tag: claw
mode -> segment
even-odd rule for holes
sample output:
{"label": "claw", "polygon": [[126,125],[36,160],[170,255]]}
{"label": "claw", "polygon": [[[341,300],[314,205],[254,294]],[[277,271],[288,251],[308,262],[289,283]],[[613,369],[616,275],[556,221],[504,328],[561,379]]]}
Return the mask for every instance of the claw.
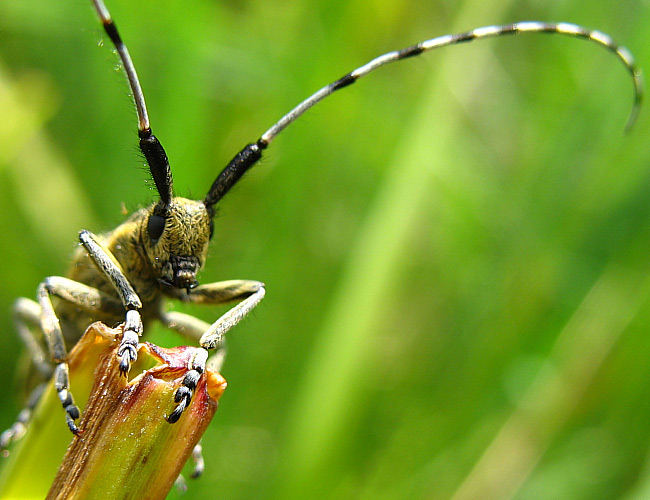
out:
{"label": "claw", "polygon": [[174,401],[178,404],[174,410],[166,419],[169,423],[173,423],[177,422],[182,414],[189,405],[203,370],[203,365],[199,365],[186,373],[183,379],[182,384],[176,391],[174,397]]}
{"label": "claw", "polygon": [[175,393],[174,399],[177,405],[173,412],[166,418],[169,423],[174,423],[178,421],[185,410],[189,405],[193,394],[193,390],[183,384],[181,387],[179,387]]}
{"label": "claw", "polygon": [[[132,330],[125,329],[124,332],[123,337],[117,352],[117,356],[121,358],[119,365],[120,372],[126,377],[130,370],[131,364],[137,360],[137,351],[139,340],[138,334]],[[134,312],[133,310],[128,312]]]}
{"label": "claw", "polygon": [[137,360],[137,350],[131,345],[127,344],[121,346],[117,354],[121,359],[119,365],[120,372],[126,377],[130,370],[131,364]]}
{"label": "claw", "polygon": [[187,406],[187,400],[182,400],[184,401],[180,402],[174,410],[166,419],[170,424],[176,423],[180,418]]}
{"label": "claw", "polygon": [[66,415],[66,421],[69,428],[72,433],[79,436],[80,430],[73,419],[68,415]]}
{"label": "claw", "polygon": [[78,407],[74,404],[70,404],[64,407],[66,414],[66,421],[69,428],[71,432],[77,436],[81,435],[83,431],[76,425],[76,420],[80,419],[80,411]]}
{"label": "claw", "polygon": [[124,357],[120,360],[119,367],[120,371],[122,375],[126,377],[128,374],[130,370],[130,361],[125,357]]}

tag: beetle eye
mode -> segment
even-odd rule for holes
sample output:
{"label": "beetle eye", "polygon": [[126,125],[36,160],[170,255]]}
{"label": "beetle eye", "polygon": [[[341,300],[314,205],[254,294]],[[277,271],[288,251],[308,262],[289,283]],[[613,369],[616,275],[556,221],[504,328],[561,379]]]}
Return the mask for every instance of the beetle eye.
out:
{"label": "beetle eye", "polygon": [[151,239],[155,244],[162,234],[165,227],[165,218],[161,216],[157,215],[151,215],[149,218],[147,227],[149,235]]}

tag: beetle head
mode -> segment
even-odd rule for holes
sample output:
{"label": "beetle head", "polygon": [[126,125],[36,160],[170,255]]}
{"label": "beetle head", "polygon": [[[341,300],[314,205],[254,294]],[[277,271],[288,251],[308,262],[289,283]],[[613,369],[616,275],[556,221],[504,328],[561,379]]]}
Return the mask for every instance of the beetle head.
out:
{"label": "beetle head", "polygon": [[162,285],[189,291],[198,285],[196,274],[204,264],[209,241],[212,235],[212,218],[203,202],[174,196],[167,205],[160,202],[152,206],[142,225],[141,236],[147,256],[155,274]]}

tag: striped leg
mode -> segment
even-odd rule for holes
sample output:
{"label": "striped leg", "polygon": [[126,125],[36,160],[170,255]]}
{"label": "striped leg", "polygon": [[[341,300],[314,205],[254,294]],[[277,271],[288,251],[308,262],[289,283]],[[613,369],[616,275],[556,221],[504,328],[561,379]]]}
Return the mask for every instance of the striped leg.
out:
{"label": "striped leg", "polygon": [[137,349],[139,338],[143,331],[143,326],[140,312],[142,304],[138,296],[109,250],[99,243],[95,235],[88,231],[80,231],[79,237],[81,242],[97,266],[101,270],[117,292],[126,311],[123,337],[117,353],[120,358],[120,369],[126,376],[132,363],[137,359]]}
{"label": "striped leg", "polygon": [[202,285],[194,289],[189,296],[190,302],[204,304],[218,304],[241,300],[241,302],[229,310],[211,325],[186,314],[174,312],[163,314],[161,319],[165,325],[178,331],[187,337],[197,339],[202,349],[191,362],[191,368],[185,375],[181,385],[175,393],[176,408],[167,418],[168,422],[176,423],[189,404],[199,380],[205,370],[208,357],[208,350],[217,349],[215,356],[223,357],[224,353],[223,346],[224,335],[240,321],[249,314],[262,299],[265,293],[264,285],[258,281],[233,280]]}

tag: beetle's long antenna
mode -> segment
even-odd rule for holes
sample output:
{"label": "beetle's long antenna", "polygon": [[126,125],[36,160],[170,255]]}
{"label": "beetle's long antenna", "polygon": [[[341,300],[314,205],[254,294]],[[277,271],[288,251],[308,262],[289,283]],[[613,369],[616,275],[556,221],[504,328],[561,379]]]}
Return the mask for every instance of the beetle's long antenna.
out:
{"label": "beetle's long antenna", "polygon": [[161,143],[152,133],[143,92],[134,66],[127,48],[121,38],[108,10],[102,0],[91,0],[99,16],[105,31],[113,43],[123,64],[136,106],[138,119],[139,146],[147,161],[157,189],[164,205],[168,205],[171,200],[173,192],[172,188],[173,184],[171,170],[167,156]]}
{"label": "beetle's long antenna", "polygon": [[240,179],[242,175],[260,159],[263,151],[275,138],[281,132],[313,106],[336,91],[352,84],[360,78],[381,67],[390,63],[418,55],[430,50],[469,41],[511,34],[528,33],[546,33],[563,35],[590,40],[612,51],[623,63],[632,77],[634,88],[634,103],[626,126],[627,130],[633,125],[641,105],[643,92],[642,75],[631,54],[625,47],[620,46],[608,35],[599,31],[586,29],[578,25],[567,23],[548,23],[531,21],[498,26],[486,26],[462,33],[437,37],[400,50],[387,53],[374,59],[321,89],[300,103],[263,134],[257,142],[246,146],[227,166],[216,179],[204,201],[209,207],[214,204]]}
{"label": "beetle's long antenna", "polygon": [[334,92],[355,82],[362,77],[384,65],[423,53],[430,50],[469,41],[511,34],[528,33],[549,33],[589,39],[607,48],[616,54],[626,67],[632,76],[635,92],[633,109],[629,117],[627,127],[632,125],[636,117],[642,98],[642,84],[641,71],[636,67],[632,54],[625,48],[620,46],[609,36],[599,31],[586,29],[574,24],[561,23],[521,22],[507,25],[483,27],[459,34],[441,36],[398,51],[393,51],[378,57],[320,90],[302,102],[287,114],[278,122],[262,135],[260,140],[268,145],[278,134],[310,108]]}

